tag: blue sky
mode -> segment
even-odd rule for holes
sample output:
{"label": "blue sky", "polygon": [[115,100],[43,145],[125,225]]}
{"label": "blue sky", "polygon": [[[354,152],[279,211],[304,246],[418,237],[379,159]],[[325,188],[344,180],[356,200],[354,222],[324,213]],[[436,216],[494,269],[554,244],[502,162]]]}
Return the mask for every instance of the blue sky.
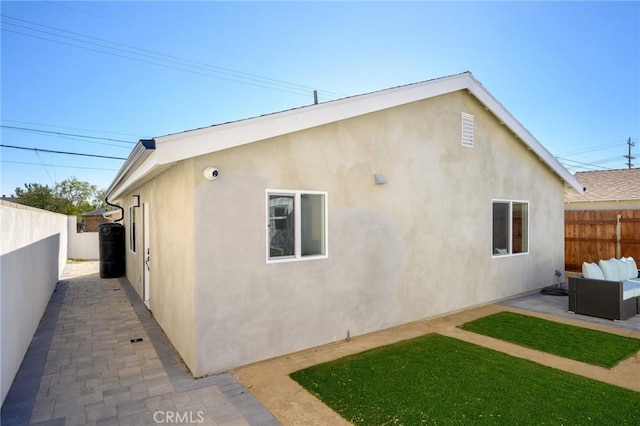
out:
{"label": "blue sky", "polygon": [[[631,136],[636,166],[640,166],[640,2],[169,2],[131,1],[59,2],[1,2],[1,138],[4,145],[125,158],[138,140],[311,104],[315,88],[324,101],[469,71],[555,155],[573,171],[626,167],[627,139]],[[106,189],[124,161],[1,147],[2,193],[8,195],[25,183],[50,184],[74,176]]]}

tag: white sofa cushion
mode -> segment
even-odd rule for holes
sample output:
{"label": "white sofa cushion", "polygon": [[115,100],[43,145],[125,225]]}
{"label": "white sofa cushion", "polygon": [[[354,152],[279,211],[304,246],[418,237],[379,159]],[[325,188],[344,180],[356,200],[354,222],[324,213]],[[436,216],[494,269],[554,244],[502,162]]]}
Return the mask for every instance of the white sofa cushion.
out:
{"label": "white sofa cushion", "polygon": [[608,260],[600,260],[599,265],[602,270],[605,280],[612,281],[622,281],[619,270],[618,263],[616,259],[612,259]]}
{"label": "white sofa cushion", "polygon": [[624,281],[623,284],[623,300],[625,300],[629,299],[633,297],[640,297],[640,282],[630,281]]}
{"label": "white sofa cushion", "polygon": [[591,279],[596,279],[603,280],[605,279],[602,271],[599,266],[595,262],[591,263],[583,262],[582,267],[582,273],[583,277]]}
{"label": "white sofa cushion", "polygon": [[629,270],[628,278],[632,279],[637,278],[638,278],[638,267],[636,262],[634,258],[632,257],[623,257],[622,260],[625,261]]}
{"label": "white sofa cushion", "polygon": [[627,265],[628,265],[627,261],[622,259],[616,259],[612,258],[611,260],[615,261],[616,265],[617,263],[619,280],[623,281],[629,279],[627,278],[631,278],[630,275],[630,271]]}
{"label": "white sofa cushion", "polygon": [[621,270],[621,274],[624,279],[625,280],[631,278],[629,263],[625,257],[619,259],[619,263]]}

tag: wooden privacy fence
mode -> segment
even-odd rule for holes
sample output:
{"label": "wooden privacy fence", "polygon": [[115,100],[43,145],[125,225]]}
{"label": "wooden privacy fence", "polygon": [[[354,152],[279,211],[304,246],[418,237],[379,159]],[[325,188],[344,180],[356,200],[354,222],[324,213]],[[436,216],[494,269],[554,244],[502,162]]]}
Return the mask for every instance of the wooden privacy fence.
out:
{"label": "wooden privacy fence", "polygon": [[588,211],[565,211],[565,269],[569,271],[580,271],[583,262],[597,262],[601,259],[606,259],[632,256],[636,261],[640,261],[640,210],[590,210]]}

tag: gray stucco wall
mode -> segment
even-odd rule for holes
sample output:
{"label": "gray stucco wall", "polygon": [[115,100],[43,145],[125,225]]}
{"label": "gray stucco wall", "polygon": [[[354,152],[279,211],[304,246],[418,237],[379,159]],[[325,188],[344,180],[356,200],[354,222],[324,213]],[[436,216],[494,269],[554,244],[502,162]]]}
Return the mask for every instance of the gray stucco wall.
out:
{"label": "gray stucco wall", "polygon": [[[126,276],[142,299],[145,269],[144,233],[149,232],[150,266],[150,284],[149,307],[154,317],[192,371],[195,364],[194,318],[194,275],[195,271],[194,238],[194,179],[192,161],[186,160],[174,166],[152,180],[130,191],[118,200],[125,209],[126,246]],[[133,193],[140,196],[140,206],[136,214],[136,249],[135,253],[130,250],[130,207]],[[143,208],[149,208],[149,229],[144,229]]]}
{"label": "gray stucco wall", "polygon": [[[192,217],[182,213],[183,220],[192,220],[194,228],[179,238],[193,237],[193,291],[194,363],[187,362],[196,376],[202,375],[345,338],[424,318],[439,315],[537,289],[555,282],[554,269],[563,269],[563,182],[473,97],[465,92],[455,93],[199,157],[169,171],[194,185],[192,207]],[[266,264],[265,189],[315,190],[328,192],[328,259]],[[529,254],[491,258],[492,198],[529,201]],[[461,112],[475,114],[475,148],[461,147]],[[216,181],[205,181],[201,172],[209,165],[221,170]],[[375,186],[372,174],[382,172],[390,183]],[[168,182],[163,194],[179,189]]]}

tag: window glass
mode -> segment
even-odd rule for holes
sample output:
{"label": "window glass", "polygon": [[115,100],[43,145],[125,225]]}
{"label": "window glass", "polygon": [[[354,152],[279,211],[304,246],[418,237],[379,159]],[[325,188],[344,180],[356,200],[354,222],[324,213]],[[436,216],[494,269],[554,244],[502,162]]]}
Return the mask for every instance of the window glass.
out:
{"label": "window glass", "polygon": [[273,258],[275,257],[294,256],[294,246],[295,237],[294,230],[295,226],[294,219],[294,195],[269,195],[269,230],[270,252],[269,256]]}
{"label": "window glass", "polygon": [[509,203],[499,202],[493,202],[493,255],[502,255],[509,254],[509,241],[508,237],[509,233]]}
{"label": "window glass", "polygon": [[524,253],[528,251],[527,231],[528,225],[528,203],[514,202],[512,205],[512,253]]}
{"label": "window glass", "polygon": [[325,220],[324,216],[325,208],[325,198],[323,194],[301,194],[301,256],[318,255],[325,255],[325,243],[324,239],[325,233]]}
{"label": "window glass", "polygon": [[506,201],[493,201],[492,241],[493,247],[492,252],[494,256],[524,253],[528,252],[528,202]]}
{"label": "window glass", "polygon": [[136,210],[137,210],[135,206],[130,206],[130,227],[129,231],[130,239],[130,250],[135,253],[136,251]]}
{"label": "window glass", "polygon": [[267,261],[288,260],[297,260],[309,258],[325,258],[327,254],[327,194],[323,192],[310,192],[279,190],[267,191]]}

